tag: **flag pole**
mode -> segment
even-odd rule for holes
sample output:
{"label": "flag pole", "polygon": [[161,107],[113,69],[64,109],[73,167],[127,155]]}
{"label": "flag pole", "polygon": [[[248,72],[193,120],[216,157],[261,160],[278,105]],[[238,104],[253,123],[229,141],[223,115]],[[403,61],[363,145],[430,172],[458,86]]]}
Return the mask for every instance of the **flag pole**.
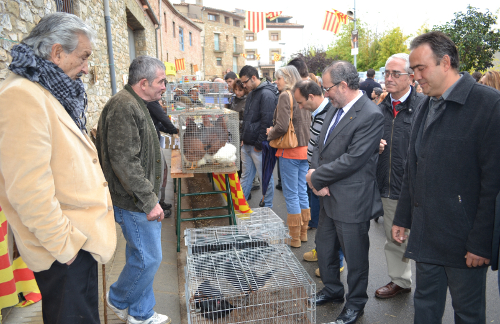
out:
{"label": "flag pole", "polygon": [[[354,30],[356,30],[356,3],[355,5],[356,1],[357,0],[354,0],[353,17],[354,15]],[[355,53],[354,58],[354,65],[357,70],[357,56]]]}

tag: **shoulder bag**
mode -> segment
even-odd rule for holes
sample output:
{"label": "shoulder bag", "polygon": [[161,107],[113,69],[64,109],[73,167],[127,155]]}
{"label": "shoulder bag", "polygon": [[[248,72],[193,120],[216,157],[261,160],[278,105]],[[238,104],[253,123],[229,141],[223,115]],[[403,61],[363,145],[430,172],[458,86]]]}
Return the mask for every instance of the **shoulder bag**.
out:
{"label": "shoulder bag", "polygon": [[293,99],[290,91],[287,90],[290,99],[291,115],[288,128],[286,133],[278,138],[275,139],[269,142],[269,145],[274,148],[283,149],[294,148],[298,146],[298,142],[297,138],[292,121],[293,119],[293,107],[294,109]]}

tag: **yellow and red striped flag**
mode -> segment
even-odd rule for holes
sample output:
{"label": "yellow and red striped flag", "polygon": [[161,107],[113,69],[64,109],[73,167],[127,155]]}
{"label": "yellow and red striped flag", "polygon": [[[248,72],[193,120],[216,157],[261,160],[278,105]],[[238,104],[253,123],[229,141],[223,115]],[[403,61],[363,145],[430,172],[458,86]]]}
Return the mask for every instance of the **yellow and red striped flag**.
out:
{"label": "yellow and red striped flag", "polygon": [[266,27],[265,22],[266,24],[265,13],[263,12],[259,12],[247,11],[246,14],[246,28],[251,31],[255,33],[257,33],[265,29]]}
{"label": "yellow and red striped flag", "polygon": [[278,11],[276,12],[267,12],[266,14],[266,18],[270,20],[271,21],[275,20],[277,17],[281,16],[282,12],[283,11]]}
{"label": "yellow and red striped flag", "polygon": [[339,28],[340,20],[337,15],[333,12],[327,10],[325,16],[322,30],[330,31],[334,33],[335,34],[338,32]]}
{"label": "yellow and red striped flag", "polygon": [[256,60],[260,60],[261,56],[260,54],[255,54],[255,58]]}
{"label": "yellow and red striped flag", "polygon": [[341,12],[334,9],[333,10],[337,16],[340,21],[341,22],[345,24],[348,24],[348,20],[351,19],[347,15]]}
{"label": "yellow and red striped flag", "polygon": [[247,58],[247,54],[246,53],[242,53],[239,55],[245,58]]}
{"label": "yellow and red striped flag", "polygon": [[[23,307],[37,302],[41,299],[41,295],[35,280],[33,272],[29,269],[20,256],[11,265],[8,252],[7,231],[7,221],[4,213],[0,206],[0,309],[16,305],[16,307]],[[24,295],[26,301],[19,303],[18,295],[21,291]]]}
{"label": "yellow and red striped flag", "polygon": [[181,59],[175,59],[175,63],[176,71],[185,70],[185,59],[183,58]]}
{"label": "yellow and red striped flag", "polygon": [[[252,211],[249,206],[244,196],[239,179],[237,173],[231,173],[233,174],[228,174],[230,187],[234,210],[238,213],[251,213]],[[219,190],[226,190],[225,179],[225,174],[219,174],[213,173],[213,178]],[[227,196],[225,193],[224,196],[227,202]]]}

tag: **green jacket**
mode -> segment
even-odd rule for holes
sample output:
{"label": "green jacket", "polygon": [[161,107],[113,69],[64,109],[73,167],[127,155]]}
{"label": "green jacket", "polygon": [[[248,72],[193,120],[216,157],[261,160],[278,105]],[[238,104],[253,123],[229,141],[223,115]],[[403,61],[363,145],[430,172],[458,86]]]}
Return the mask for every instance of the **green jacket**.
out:
{"label": "green jacket", "polygon": [[158,196],[162,175],[162,161],[159,143],[156,131],[145,103],[133,90],[130,86],[126,85],[123,89],[110,99],[104,108],[99,119],[96,140],[96,145],[103,172],[108,183],[113,205],[126,210],[149,214],[158,202]]}

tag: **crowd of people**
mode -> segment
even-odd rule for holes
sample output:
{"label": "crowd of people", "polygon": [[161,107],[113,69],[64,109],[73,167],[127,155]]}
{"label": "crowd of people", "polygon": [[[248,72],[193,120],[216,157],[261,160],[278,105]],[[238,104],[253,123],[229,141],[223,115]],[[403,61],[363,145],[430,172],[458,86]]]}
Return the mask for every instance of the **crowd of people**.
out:
{"label": "crowd of people", "polygon": [[[416,262],[416,288],[414,294],[414,324],[441,323],[448,289],[452,297],[456,323],[485,323],[487,268],[498,269],[500,238],[500,126],[500,73],[491,70],[475,79],[466,72],[460,72],[457,48],[447,35],[434,31],[416,37],[410,44],[410,54],[396,52],[385,61],[384,88],[373,80],[374,71],[369,69],[366,81],[360,83],[356,68],[350,62],[336,61],[325,68],[320,78],[308,73],[306,64],[298,58],[276,71],[276,83],[260,78],[256,67],[244,66],[238,73],[228,72],[223,81],[233,93],[230,108],[240,113],[241,183],[245,198],[249,199],[256,174],[262,180],[262,147],[295,129],[296,147],[277,148],[281,183],[287,210],[286,221],[295,249],[308,240],[307,230],[316,227],[316,247],[303,256],[308,261],[318,261],[317,274],[325,285],[309,302],[318,306],[333,303],[345,304],[334,323],[352,324],[362,316],[368,299],[370,222],[383,216],[386,241],[384,248],[390,282],[375,291],[375,297],[386,299],[411,291],[412,277],[410,259]],[[21,256],[34,273],[43,298],[42,310],[44,323],[99,323],[97,276],[97,262],[106,263],[112,257],[116,244],[115,222],[119,224],[127,243],[125,267],[105,295],[107,305],[124,323],[169,324],[170,317],[154,312],[153,280],[162,259],[161,222],[167,212],[160,192],[164,178],[164,164],[157,131],[179,132],[161,112],[158,101],[166,88],[165,66],[160,60],[145,55],[135,58],[129,68],[128,84],[108,101],[99,118],[95,144],[86,133],[86,92],[80,77],[87,72],[95,32],[77,16],[56,12],[43,17],[21,44],[12,47],[11,75],[0,85],[0,203],[14,234]],[[272,176],[263,201],[266,207],[273,207],[274,181]],[[345,261],[348,265],[347,294],[340,277]]]}

